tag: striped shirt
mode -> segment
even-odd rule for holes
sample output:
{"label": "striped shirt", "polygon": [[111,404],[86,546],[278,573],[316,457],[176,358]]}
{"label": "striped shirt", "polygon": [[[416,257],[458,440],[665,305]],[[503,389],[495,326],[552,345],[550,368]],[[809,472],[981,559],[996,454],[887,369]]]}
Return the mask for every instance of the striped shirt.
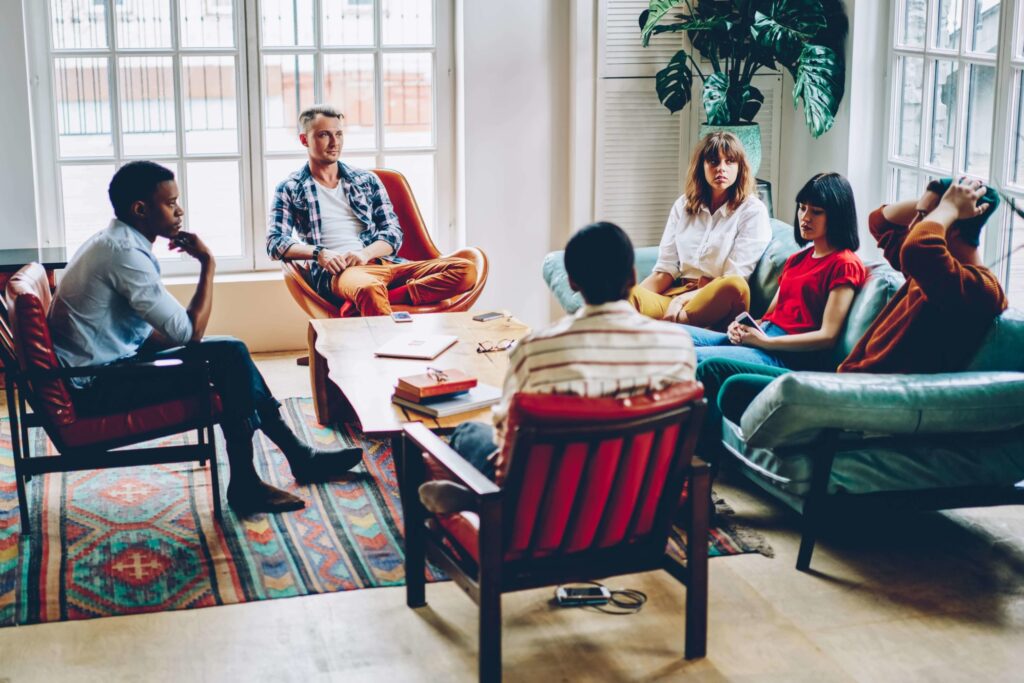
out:
{"label": "striped shirt", "polygon": [[504,427],[512,397],[517,393],[559,394],[598,397],[625,397],[659,389],[675,383],[692,380],[695,375],[695,351],[689,334],[680,326],[641,315],[625,300],[597,305],[585,305],[573,315],[564,318],[550,327],[524,337],[512,351],[501,402],[494,409],[496,444],[500,447],[504,438]]}

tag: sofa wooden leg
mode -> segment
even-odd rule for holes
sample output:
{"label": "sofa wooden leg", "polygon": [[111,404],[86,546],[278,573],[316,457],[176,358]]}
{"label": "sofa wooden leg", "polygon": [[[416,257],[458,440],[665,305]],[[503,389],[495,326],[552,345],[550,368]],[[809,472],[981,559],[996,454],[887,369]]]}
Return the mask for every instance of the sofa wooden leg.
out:
{"label": "sofa wooden leg", "polygon": [[479,640],[479,680],[483,683],[488,683],[500,681],[502,676],[501,631],[501,594],[497,587],[490,587],[486,589],[481,584],[480,607]]}
{"label": "sofa wooden leg", "polygon": [[802,513],[802,521],[803,531],[796,566],[797,571],[808,571],[817,537],[822,529],[827,506],[828,489],[839,433],[834,430],[827,430],[819,440],[812,463],[811,480],[810,489]]}

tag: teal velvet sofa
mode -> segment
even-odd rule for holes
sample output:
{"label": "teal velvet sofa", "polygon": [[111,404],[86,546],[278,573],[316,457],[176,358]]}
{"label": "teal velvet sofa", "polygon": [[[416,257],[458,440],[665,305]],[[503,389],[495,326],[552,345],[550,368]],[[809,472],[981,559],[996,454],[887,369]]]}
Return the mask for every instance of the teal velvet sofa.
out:
{"label": "teal velvet sofa", "polygon": [[[723,417],[723,446],[749,480],[802,514],[803,535],[797,562],[797,569],[808,570],[815,542],[828,518],[866,505],[934,509],[1024,503],[1024,324],[1024,311],[1009,309],[997,320],[965,372],[915,375],[884,375],[793,372],[776,379],[739,416]],[[846,356],[882,308],[903,283],[903,276],[884,263],[868,263],[869,279],[857,295],[834,354],[837,362]],[[773,298],[784,260],[797,249],[790,225],[773,220],[773,239],[750,279],[752,313],[760,315]],[[583,302],[568,287],[562,252],[552,252],[544,261],[543,272],[550,289],[568,313],[576,310]],[[638,277],[646,277],[656,260],[656,246],[636,249]]]}

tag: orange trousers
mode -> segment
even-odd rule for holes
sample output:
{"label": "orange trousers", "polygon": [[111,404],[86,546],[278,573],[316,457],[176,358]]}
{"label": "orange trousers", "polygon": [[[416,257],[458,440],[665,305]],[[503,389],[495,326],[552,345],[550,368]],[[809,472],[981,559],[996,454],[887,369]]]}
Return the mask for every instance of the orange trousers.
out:
{"label": "orange trousers", "polygon": [[389,315],[392,310],[387,290],[403,286],[407,287],[409,300],[415,305],[437,302],[471,289],[477,281],[476,267],[471,261],[460,258],[446,258],[400,263],[377,262],[361,266],[352,266],[333,278],[331,284],[332,290],[339,298],[353,302],[362,316]]}

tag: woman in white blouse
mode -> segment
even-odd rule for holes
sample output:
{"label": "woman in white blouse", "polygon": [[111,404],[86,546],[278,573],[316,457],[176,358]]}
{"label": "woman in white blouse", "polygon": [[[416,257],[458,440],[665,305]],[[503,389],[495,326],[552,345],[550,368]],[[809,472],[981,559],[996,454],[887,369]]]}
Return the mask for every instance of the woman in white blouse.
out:
{"label": "woman in white blouse", "polygon": [[772,237],[767,209],[757,196],[755,180],[741,143],[733,133],[716,132],[706,135],[692,154],[684,193],[673,205],[660,245],[658,260],[651,274],[631,291],[630,300],[639,312],[652,317],[708,328],[723,328],[740,313],[748,309],[750,295],[747,280]]}

